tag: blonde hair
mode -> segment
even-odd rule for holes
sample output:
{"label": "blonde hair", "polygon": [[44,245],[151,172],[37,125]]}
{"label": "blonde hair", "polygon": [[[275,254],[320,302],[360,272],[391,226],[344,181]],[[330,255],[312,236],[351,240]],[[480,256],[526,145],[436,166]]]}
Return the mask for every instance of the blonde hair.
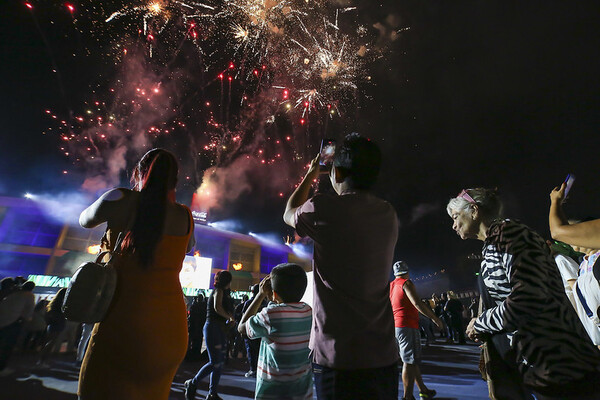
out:
{"label": "blonde hair", "polygon": [[[482,188],[465,189],[465,191],[471,198],[474,201],[483,217],[488,220],[493,220],[501,217],[503,209],[502,203],[498,195],[498,191],[496,188],[492,189]],[[461,196],[449,199],[447,207],[447,213],[452,216],[453,211],[467,211],[470,215],[473,211],[473,203]]]}

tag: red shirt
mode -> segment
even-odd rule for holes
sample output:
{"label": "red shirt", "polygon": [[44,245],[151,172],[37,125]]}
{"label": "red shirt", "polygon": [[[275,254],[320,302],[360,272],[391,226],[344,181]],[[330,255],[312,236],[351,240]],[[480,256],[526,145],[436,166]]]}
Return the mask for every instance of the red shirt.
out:
{"label": "red shirt", "polygon": [[409,280],[407,279],[399,277],[390,283],[390,301],[391,301],[394,318],[395,327],[406,327],[418,329],[419,327],[419,313],[418,311],[406,294],[403,289],[404,284]]}

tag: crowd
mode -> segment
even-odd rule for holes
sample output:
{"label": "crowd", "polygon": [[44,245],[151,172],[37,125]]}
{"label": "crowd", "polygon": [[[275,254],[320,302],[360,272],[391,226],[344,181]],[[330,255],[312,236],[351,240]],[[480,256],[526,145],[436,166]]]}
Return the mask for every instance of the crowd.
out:
{"label": "crowd", "polygon": [[62,312],[62,304],[64,297],[65,289],[61,289],[54,296],[40,296],[36,304],[33,292],[35,285],[33,281],[27,281],[22,277],[7,277],[1,280],[0,309],[0,376],[9,376],[14,370],[9,364],[11,356],[15,351],[37,355],[37,367],[47,367],[47,359],[62,350],[83,356],[87,343],[77,343],[81,335],[81,324],[67,321]]}
{"label": "crowd", "polygon": [[[458,237],[483,241],[481,270],[478,276],[479,300],[474,298],[466,305],[449,292],[423,300],[410,276],[408,263],[393,260],[398,233],[398,218],[392,205],[370,193],[381,166],[381,151],[373,141],[352,133],[336,149],[332,165],[322,167],[318,155],[288,200],[282,219],[302,237],[310,237],[314,243],[313,307],[300,301],[307,287],[306,273],[296,264],[279,264],[254,290],[253,297],[236,307],[231,296],[231,274],[224,270],[214,276],[214,288],[207,300],[198,296],[190,306],[188,319],[177,276],[185,254],[194,247],[193,222],[189,209],[176,203],[177,163],[173,154],[161,149],[150,150],[133,170],[133,190],[120,188],[109,191],[82,213],[80,223],[85,227],[108,224],[102,247],[114,248],[118,234],[124,232],[123,256],[117,265],[117,289],[109,313],[102,322],[82,330],[92,333],[80,368],[79,399],[167,399],[174,373],[185,356],[198,357],[204,340],[209,361],[185,383],[185,400],[195,399],[199,382],[209,377],[208,399],[218,400],[220,375],[227,358],[246,352],[250,376],[256,376],[255,399],[313,399],[313,389],[318,399],[412,399],[415,384],[421,398],[432,398],[438,394],[423,381],[420,370],[422,334],[429,343],[435,341],[436,329],[449,343],[464,344],[468,338],[481,344],[481,373],[488,384],[490,399],[519,400],[600,399],[600,338],[598,314],[600,310],[600,220],[570,223],[563,212],[564,184],[550,192],[549,226],[554,241],[547,241],[521,222],[502,218],[502,203],[496,190],[477,188],[463,190],[448,202],[447,211]],[[18,288],[3,288],[0,307],[10,308],[17,293],[27,307],[11,310],[20,325],[33,318],[30,284],[21,282]],[[48,319],[47,338],[39,359],[43,363],[55,334],[66,322],[58,317]],[[334,192],[311,194],[312,183],[326,172]],[[11,335],[11,320],[0,324],[2,339]],[[47,313],[55,312],[58,295],[47,307]],[[403,393],[398,393],[401,376]],[[135,360],[136,369],[127,368]]]}

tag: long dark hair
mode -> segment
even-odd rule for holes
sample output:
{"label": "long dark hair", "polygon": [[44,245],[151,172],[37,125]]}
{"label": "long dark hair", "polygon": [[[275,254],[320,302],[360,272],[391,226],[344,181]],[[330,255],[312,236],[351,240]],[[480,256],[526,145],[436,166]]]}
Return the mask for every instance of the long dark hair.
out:
{"label": "long dark hair", "polygon": [[221,271],[219,271],[215,274],[214,279],[214,286],[215,288],[224,289],[232,280],[232,275],[229,271],[225,270]]}
{"label": "long dark hair", "polygon": [[157,148],[149,151],[145,154],[134,169],[131,180],[135,190],[140,192],[136,216],[130,231],[126,235],[123,242],[123,250],[136,254],[142,267],[147,268],[153,261],[156,246],[162,236],[165,223],[169,192],[175,189],[177,182],[178,167],[177,162],[173,154],[163,149]]}

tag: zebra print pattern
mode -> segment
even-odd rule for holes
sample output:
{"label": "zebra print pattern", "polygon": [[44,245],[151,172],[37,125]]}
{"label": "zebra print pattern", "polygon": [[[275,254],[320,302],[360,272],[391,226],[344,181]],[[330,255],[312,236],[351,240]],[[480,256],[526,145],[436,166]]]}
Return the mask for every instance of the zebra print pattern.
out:
{"label": "zebra print pattern", "polygon": [[600,351],[593,345],[565,294],[558,269],[542,237],[523,224],[509,220],[495,221],[489,228],[482,254],[481,274],[485,285],[496,306],[485,311],[479,316],[474,326],[477,332],[488,333],[512,332],[510,345],[517,351],[517,361],[525,384],[538,388],[550,387],[583,379],[586,375],[600,370]]}

